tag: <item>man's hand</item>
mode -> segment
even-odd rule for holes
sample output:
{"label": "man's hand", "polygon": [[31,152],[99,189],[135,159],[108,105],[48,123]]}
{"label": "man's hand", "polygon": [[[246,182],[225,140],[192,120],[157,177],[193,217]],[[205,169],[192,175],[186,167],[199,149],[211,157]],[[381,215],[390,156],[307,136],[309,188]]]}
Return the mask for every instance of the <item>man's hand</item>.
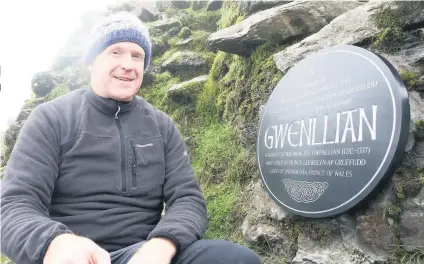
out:
{"label": "man's hand", "polygon": [[144,243],[140,249],[137,252],[130,260],[127,264],[141,264],[139,263],[148,264],[169,264],[174,256],[176,252],[176,248],[174,244],[169,240],[165,238],[152,238],[152,239]]}
{"label": "man's hand", "polygon": [[45,255],[43,260],[43,264],[60,264],[64,263],[69,264],[111,264],[110,256],[108,252],[96,244],[90,239],[71,234],[63,234],[54,238],[50,244]]}

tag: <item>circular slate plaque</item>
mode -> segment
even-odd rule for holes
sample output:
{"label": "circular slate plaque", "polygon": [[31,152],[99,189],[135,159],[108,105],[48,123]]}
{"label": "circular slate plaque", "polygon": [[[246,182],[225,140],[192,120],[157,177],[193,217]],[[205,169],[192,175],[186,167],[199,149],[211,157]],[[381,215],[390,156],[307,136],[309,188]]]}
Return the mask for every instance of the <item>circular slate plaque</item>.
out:
{"label": "circular slate plaque", "polygon": [[268,192],[277,203],[292,213],[309,217],[325,217],[335,215],[350,209],[364,199],[385,176],[389,175],[399,162],[405,149],[409,132],[410,113],[407,91],[399,75],[391,64],[383,58],[367,50],[353,46],[343,45],[322,50],[305,58],[288,71],[273,91],[264,109],[258,136],[257,157],[263,182]]}

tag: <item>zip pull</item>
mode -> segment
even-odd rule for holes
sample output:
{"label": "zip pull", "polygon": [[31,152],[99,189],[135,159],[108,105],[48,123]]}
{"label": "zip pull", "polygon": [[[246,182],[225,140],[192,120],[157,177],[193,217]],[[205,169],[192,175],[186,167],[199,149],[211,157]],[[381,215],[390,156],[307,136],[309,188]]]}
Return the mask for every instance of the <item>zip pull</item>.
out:
{"label": "zip pull", "polygon": [[118,109],[116,113],[115,114],[115,119],[118,119],[118,113],[120,112],[121,108],[120,109],[120,105],[118,102]]}

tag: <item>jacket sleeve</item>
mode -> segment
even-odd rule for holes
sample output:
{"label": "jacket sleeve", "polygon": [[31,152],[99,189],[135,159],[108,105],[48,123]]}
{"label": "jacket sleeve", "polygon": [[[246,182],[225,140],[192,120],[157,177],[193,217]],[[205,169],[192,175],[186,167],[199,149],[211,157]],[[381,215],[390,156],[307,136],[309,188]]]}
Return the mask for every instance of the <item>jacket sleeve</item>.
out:
{"label": "jacket sleeve", "polygon": [[64,224],[48,219],[49,213],[48,209],[58,172],[58,165],[60,157],[60,141],[57,135],[59,124],[48,115],[44,105],[38,105],[24,123],[7,164],[5,175],[1,185],[1,213],[2,217],[1,226],[1,251],[15,263],[26,264],[42,263],[46,249],[53,238],[60,234],[67,233],[72,233]]}
{"label": "jacket sleeve", "polygon": [[207,219],[207,214],[206,203],[194,174],[185,144],[174,122],[168,117],[167,133],[165,145],[165,181],[163,189],[166,208],[165,214],[154,229],[148,236],[148,240],[154,237],[165,237],[173,241],[177,248],[177,253],[183,250],[192,243],[201,238],[206,229]]}

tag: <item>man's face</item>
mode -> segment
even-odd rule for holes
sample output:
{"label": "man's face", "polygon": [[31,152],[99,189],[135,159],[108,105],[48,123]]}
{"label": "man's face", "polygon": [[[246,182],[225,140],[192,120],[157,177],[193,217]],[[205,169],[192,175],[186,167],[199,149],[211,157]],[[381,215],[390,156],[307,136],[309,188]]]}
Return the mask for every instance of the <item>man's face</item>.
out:
{"label": "man's face", "polygon": [[89,68],[91,72],[91,84],[94,91],[99,95],[104,97],[122,101],[130,101],[140,88],[143,78],[145,53],[143,49],[137,44],[129,42],[121,42],[109,46],[101,53],[97,56]]}

